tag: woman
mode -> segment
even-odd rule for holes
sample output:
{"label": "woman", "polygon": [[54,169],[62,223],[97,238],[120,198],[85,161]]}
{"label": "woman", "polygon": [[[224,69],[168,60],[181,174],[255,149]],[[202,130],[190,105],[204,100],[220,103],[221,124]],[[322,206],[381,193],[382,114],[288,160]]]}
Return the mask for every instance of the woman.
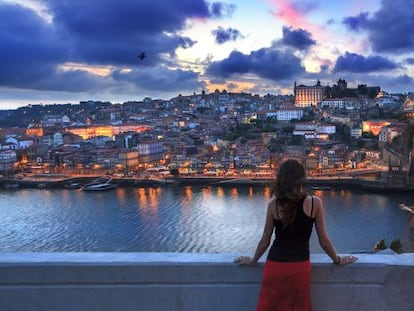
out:
{"label": "woman", "polygon": [[263,234],[258,244],[253,258],[242,256],[235,259],[235,262],[241,265],[255,265],[267,249],[270,243],[273,230],[275,230],[275,239],[269,251],[263,273],[263,278],[257,307],[257,311],[294,310],[311,310],[310,286],[311,278],[310,274],[311,270],[309,258],[309,241],[314,222],[321,247],[332,260],[334,264],[343,265],[355,262],[357,258],[353,256],[339,256],[331,242],[326,231],[323,204],[319,197],[306,195],[303,191],[302,187],[306,177],[305,168],[295,160],[287,160],[280,166],[272,195],[267,207],[266,219]]}

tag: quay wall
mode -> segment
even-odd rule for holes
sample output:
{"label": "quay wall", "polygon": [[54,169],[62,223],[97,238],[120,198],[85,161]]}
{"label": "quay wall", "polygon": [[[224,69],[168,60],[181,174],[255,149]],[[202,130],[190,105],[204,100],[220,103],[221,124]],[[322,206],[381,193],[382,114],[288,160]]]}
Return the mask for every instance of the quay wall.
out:
{"label": "quay wall", "polygon": [[[130,310],[149,311],[193,311],[250,311],[255,310],[260,284],[263,266],[263,262],[253,267],[241,267],[233,263],[233,259],[240,254],[146,253],[0,253],[0,310],[7,311],[39,310],[80,311]],[[398,254],[358,254],[359,259],[357,263],[346,266],[334,266],[325,254],[311,254],[312,270],[312,292],[313,308],[318,311],[343,310],[364,311],[369,310],[386,311],[390,310],[411,311],[413,307],[414,253]]]}
{"label": "quay wall", "polygon": [[[261,178],[237,178],[215,177],[170,177],[168,178],[149,179],[141,178],[113,178],[113,182],[122,187],[152,187],[168,185],[180,185],[219,186],[249,186],[272,185],[275,179]],[[357,178],[326,177],[328,178],[319,177],[317,178],[308,178],[306,184],[310,186],[329,186],[333,188],[346,189],[356,189],[375,192],[405,192],[414,190],[414,184],[399,185],[397,184],[390,184],[380,180]],[[64,188],[73,182],[85,184],[84,183],[90,182],[99,177],[99,176],[48,178],[44,176],[39,178],[10,179],[4,178],[0,179],[0,188],[6,188],[8,184],[17,184],[16,188]]]}

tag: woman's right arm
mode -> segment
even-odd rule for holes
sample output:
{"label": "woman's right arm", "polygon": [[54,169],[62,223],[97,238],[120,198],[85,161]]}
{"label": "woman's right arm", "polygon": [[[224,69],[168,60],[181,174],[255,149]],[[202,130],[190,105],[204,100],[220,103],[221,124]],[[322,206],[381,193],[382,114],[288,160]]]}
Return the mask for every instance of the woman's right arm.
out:
{"label": "woman's right arm", "polygon": [[346,264],[356,262],[357,258],[353,256],[338,256],[338,255],[330,239],[326,230],[325,221],[324,209],[322,201],[319,197],[313,196],[314,203],[315,217],[315,224],[316,230],[318,237],[319,243],[321,247],[332,260],[336,264]]}

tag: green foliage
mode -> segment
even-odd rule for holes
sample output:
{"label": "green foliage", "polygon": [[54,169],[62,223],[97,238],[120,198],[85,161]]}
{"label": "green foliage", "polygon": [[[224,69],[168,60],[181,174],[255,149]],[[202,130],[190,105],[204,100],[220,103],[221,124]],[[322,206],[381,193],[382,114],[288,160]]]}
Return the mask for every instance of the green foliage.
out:
{"label": "green foliage", "polygon": [[234,141],[241,137],[243,137],[247,139],[252,139],[256,137],[255,133],[252,131],[256,130],[255,126],[251,124],[238,124],[233,128],[232,128],[230,133],[226,134],[223,138],[230,141]]}
{"label": "green foliage", "polygon": [[375,244],[374,249],[376,251],[384,250],[388,247],[387,246],[385,242],[385,239],[383,239],[379,241]]}
{"label": "green foliage", "polygon": [[390,245],[390,249],[391,249],[397,253],[399,254],[403,253],[403,249],[402,244],[400,240],[401,239],[396,239],[392,241]]}
{"label": "green foliage", "polygon": [[378,93],[378,89],[374,88],[370,88],[372,89],[369,89],[368,93],[368,97],[370,98],[374,98],[376,97]]}
{"label": "green foliage", "polygon": [[273,153],[282,151],[282,147],[280,143],[276,139],[272,138],[269,142],[267,146],[269,152]]}
{"label": "green foliage", "polygon": [[177,168],[171,168],[170,170],[170,174],[174,176],[178,176],[179,174],[179,169]]}

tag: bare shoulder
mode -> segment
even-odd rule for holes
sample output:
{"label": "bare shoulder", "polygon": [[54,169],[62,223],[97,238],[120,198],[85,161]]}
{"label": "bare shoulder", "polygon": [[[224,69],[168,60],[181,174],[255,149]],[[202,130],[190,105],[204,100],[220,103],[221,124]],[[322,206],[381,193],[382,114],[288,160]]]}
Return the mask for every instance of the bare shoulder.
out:
{"label": "bare shoulder", "polygon": [[310,217],[315,218],[322,205],[321,202],[322,204],[321,198],[315,195],[308,195],[305,199],[303,208],[306,215],[307,215]]}
{"label": "bare shoulder", "polygon": [[271,215],[272,213],[273,218],[277,218],[276,211],[276,198],[274,197],[272,197],[270,201],[269,200],[267,207],[268,211],[270,211]]}
{"label": "bare shoulder", "polygon": [[319,196],[313,195],[312,196],[314,203],[314,205],[316,205],[320,206],[322,202],[322,200]]}

